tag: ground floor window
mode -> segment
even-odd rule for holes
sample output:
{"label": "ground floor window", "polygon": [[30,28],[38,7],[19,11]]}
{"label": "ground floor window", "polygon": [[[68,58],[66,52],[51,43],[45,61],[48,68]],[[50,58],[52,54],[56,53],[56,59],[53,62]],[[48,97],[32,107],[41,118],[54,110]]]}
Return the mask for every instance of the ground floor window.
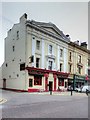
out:
{"label": "ground floor window", "polygon": [[68,84],[69,83],[65,82],[65,88],[67,88]]}
{"label": "ground floor window", "polygon": [[33,80],[31,79],[29,79],[29,87],[33,87]]}
{"label": "ground floor window", "polygon": [[73,84],[73,80],[69,79],[68,80],[68,86],[72,86]]}
{"label": "ground floor window", "polygon": [[84,82],[76,82],[76,87],[79,88],[85,84]]}
{"label": "ground floor window", "polygon": [[64,86],[64,79],[60,78],[58,78],[58,86]]}
{"label": "ground floor window", "polygon": [[40,76],[34,76],[34,85],[42,85],[42,77]]}

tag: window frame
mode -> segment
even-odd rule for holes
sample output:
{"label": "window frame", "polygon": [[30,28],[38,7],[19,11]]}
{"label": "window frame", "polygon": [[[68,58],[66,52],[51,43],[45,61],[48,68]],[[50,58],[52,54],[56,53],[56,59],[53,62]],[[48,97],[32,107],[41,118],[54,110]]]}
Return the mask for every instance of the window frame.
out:
{"label": "window frame", "polygon": [[17,41],[19,38],[19,31],[17,31]]}
{"label": "window frame", "polygon": [[72,52],[70,52],[69,55],[69,59],[71,62],[72,58],[71,60],[72,56]]}
{"label": "window frame", "polygon": [[81,63],[81,55],[78,55],[78,63]]}
{"label": "window frame", "polygon": [[37,85],[41,86],[42,84],[42,77],[40,76],[34,76],[34,85],[36,86]]}
{"label": "window frame", "polygon": [[25,70],[25,63],[21,63],[20,66],[20,71]]}
{"label": "window frame", "polygon": [[40,41],[38,40],[36,40],[36,49],[39,50],[40,50]]}
{"label": "window frame", "polygon": [[15,45],[13,45],[12,47],[13,53],[15,50]]}
{"label": "window frame", "polygon": [[63,70],[63,68],[62,70],[63,65],[64,64],[60,63],[60,72]]}
{"label": "window frame", "polygon": [[51,70],[52,70],[53,62],[54,61],[49,60],[48,63],[48,69]]}
{"label": "window frame", "polygon": [[78,67],[78,73],[81,74],[81,67]]}
{"label": "window frame", "polygon": [[8,67],[8,64],[6,62],[5,66]]}
{"label": "window frame", "polygon": [[52,54],[52,45],[49,45],[49,53]]}
{"label": "window frame", "polygon": [[[37,57],[36,60],[36,68],[39,68],[40,66],[40,58]],[[37,62],[37,60],[38,60],[38,61]],[[37,67],[37,65],[38,65],[38,66]]]}
{"label": "window frame", "polygon": [[29,81],[29,87],[33,87],[33,79],[30,78]]}
{"label": "window frame", "polygon": [[33,63],[34,61],[34,56],[33,54],[30,58],[29,56],[29,63]]}
{"label": "window frame", "polygon": [[62,59],[63,55],[63,50],[64,49],[60,48],[60,56]]}
{"label": "window frame", "polygon": [[72,66],[73,65],[69,64],[69,71],[71,74],[72,70]]}

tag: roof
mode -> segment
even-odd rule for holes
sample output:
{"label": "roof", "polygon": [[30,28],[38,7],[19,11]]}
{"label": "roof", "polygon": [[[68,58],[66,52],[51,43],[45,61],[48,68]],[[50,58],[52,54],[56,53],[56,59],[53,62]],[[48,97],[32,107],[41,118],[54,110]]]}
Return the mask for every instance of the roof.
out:
{"label": "roof", "polygon": [[83,51],[88,52],[86,53],[90,54],[90,50],[88,50],[88,49],[81,46],[75,43],[70,41],[69,44],[77,48],[82,50]]}
{"label": "roof", "polygon": [[[58,27],[54,24],[50,22],[49,23],[45,23],[45,22],[38,22],[33,20],[30,21],[29,19],[26,23],[26,24],[36,28],[37,29],[45,33],[50,35],[50,36],[56,37],[57,39],[63,40],[64,42],[69,42],[69,39],[66,37],[66,35],[64,35],[64,33],[62,31],[58,29]],[[52,31],[49,31],[50,28]],[[52,31],[53,31],[53,32]]]}

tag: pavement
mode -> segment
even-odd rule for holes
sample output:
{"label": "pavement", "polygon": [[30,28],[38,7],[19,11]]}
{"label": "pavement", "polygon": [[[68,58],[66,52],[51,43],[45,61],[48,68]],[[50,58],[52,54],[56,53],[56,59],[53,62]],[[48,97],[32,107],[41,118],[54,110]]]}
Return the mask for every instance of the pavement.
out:
{"label": "pavement", "polygon": [[[81,93],[73,91],[72,94],[72,95],[71,94],[71,92],[69,91],[65,91],[67,92],[51,92],[53,93],[47,92],[34,92],[30,93],[30,92],[25,93],[27,92],[21,94],[29,94],[34,95],[32,94],[43,95],[50,95],[55,96],[56,95],[57,96],[78,96],[79,98],[79,96],[83,97],[87,97],[86,93]],[[0,98],[0,104],[2,104],[8,101],[7,100],[5,97],[5,96],[2,98]],[[18,92],[14,92],[17,94],[18,94]],[[9,92],[8,90],[7,92]],[[11,93],[13,93],[12,91]]]}
{"label": "pavement", "polygon": [[[51,95],[55,95],[68,96],[87,96],[86,93],[81,93],[73,91],[71,95],[71,92],[69,91],[67,92],[52,92]],[[34,92],[36,93],[32,92],[34,93],[27,93],[30,94],[37,94],[46,95],[50,95],[50,92]]]}

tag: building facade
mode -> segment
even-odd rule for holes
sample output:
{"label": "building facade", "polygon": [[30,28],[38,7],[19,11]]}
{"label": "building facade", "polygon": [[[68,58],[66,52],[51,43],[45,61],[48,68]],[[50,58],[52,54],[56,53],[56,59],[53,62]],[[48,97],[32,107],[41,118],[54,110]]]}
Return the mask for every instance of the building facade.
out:
{"label": "building facade", "polygon": [[3,88],[6,89],[12,89],[26,91],[32,92],[41,91],[53,91],[62,90],[62,91],[66,90],[69,85],[73,85],[73,89],[78,86],[78,87],[85,84],[89,78],[88,73],[88,66],[89,62],[88,62],[90,51],[85,48],[83,48],[83,44],[80,46],[73,42],[71,42],[67,35],[64,35],[63,32],[58,29],[57,26],[50,22],[51,23],[38,22],[31,20],[27,20],[27,14],[25,13],[24,15],[20,17],[20,19],[19,23],[13,25],[12,29],[9,30],[6,38],[5,39],[5,60],[3,65],[2,66],[2,78]]}
{"label": "building facade", "polygon": [[2,74],[2,67],[0,67],[0,88],[4,87],[3,86]]}
{"label": "building facade", "polygon": [[71,42],[69,43],[68,54],[68,61],[69,59],[68,63],[68,67],[69,71],[68,72],[70,73],[68,79],[68,84],[71,85],[72,83],[74,91],[76,87],[80,87],[88,83],[88,78],[87,80],[88,72],[88,64],[89,66],[88,61],[88,54],[90,54],[90,52],[87,48],[87,46],[86,42],[81,43],[81,44],[80,46],[78,42],[80,41],[75,41],[77,42]]}
{"label": "building facade", "polygon": [[28,91],[33,92],[42,90],[44,91],[48,91],[52,90],[53,91],[57,91],[60,86],[60,89],[65,90],[66,87],[67,89],[68,75],[69,75],[68,70],[68,43],[70,42],[68,38],[64,35],[62,31],[61,31],[52,23],[46,23],[27,20],[27,14],[24,14],[20,19],[19,23],[14,25],[8,32],[8,34],[6,38],[5,39],[5,61],[2,67],[3,84],[3,88],[6,89],[14,89]]}

